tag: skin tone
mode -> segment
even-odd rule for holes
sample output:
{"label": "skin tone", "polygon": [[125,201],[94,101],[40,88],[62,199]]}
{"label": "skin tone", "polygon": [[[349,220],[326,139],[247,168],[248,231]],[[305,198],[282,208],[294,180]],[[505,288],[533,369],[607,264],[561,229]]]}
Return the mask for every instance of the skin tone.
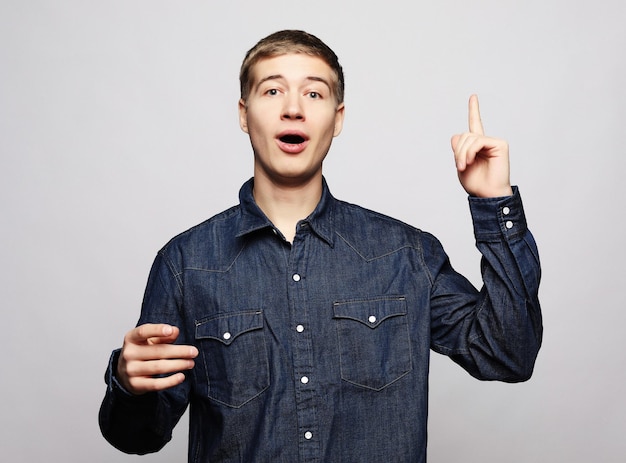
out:
{"label": "skin tone", "polygon": [[[289,242],[293,240],[296,223],[309,215],[320,201],[322,190],[322,164],[334,137],[341,132],[344,116],[344,105],[336,101],[332,91],[335,77],[330,67],[321,59],[301,54],[290,54],[261,60],[254,66],[252,91],[246,101],[239,101],[239,117],[241,129],[249,135],[254,153],[254,200]],[[194,346],[173,344],[179,335],[179,328],[164,324],[144,324],[126,333],[117,368],[117,378],[125,389],[135,395],[167,389],[183,382],[185,377],[182,372],[193,368],[198,351]],[[479,197],[500,197],[512,194],[509,176],[509,153],[507,141],[485,136],[481,120],[477,95],[471,95],[469,102],[469,131],[450,138],[459,180],[468,194]]]}

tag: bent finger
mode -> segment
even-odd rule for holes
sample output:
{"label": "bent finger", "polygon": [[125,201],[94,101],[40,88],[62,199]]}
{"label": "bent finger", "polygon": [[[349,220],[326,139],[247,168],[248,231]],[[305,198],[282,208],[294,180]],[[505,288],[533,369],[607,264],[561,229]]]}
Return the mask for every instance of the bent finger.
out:
{"label": "bent finger", "polygon": [[130,388],[130,392],[137,395],[152,392],[164,390],[174,387],[182,383],[186,378],[184,374],[179,372],[168,376],[156,378],[148,377],[136,377],[129,379],[128,387]]}
{"label": "bent finger", "polygon": [[467,164],[468,147],[470,146],[473,140],[474,136],[470,133],[464,133],[459,136],[454,152],[455,159],[455,163],[458,170],[462,171],[466,168]]}
{"label": "bent finger", "polygon": [[194,361],[190,359],[176,359],[172,360],[161,360],[139,361],[134,361],[126,363],[126,373],[129,378],[140,377],[153,377],[163,375],[168,375],[179,372],[192,369],[195,365]]}
{"label": "bent finger", "polygon": [[122,355],[126,361],[131,361],[136,360],[140,361],[161,360],[184,359],[192,359],[198,356],[198,350],[195,346],[185,345],[164,344],[140,345],[135,345],[131,344],[126,346],[123,350]]}
{"label": "bent finger", "polygon": [[177,338],[179,331],[177,327],[166,324],[143,324],[135,328],[127,333],[125,340],[132,343],[139,344],[144,344],[149,341],[153,343],[163,342],[172,342]]}

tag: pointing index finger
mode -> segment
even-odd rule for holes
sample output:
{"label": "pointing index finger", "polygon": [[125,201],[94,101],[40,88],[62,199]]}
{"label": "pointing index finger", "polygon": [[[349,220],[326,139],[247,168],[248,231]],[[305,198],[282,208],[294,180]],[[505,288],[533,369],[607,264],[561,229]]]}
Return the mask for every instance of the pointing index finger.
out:
{"label": "pointing index finger", "polygon": [[484,131],[482,123],[480,114],[478,98],[476,94],[472,94],[470,98],[469,103],[469,132],[474,133],[480,135],[484,135]]}

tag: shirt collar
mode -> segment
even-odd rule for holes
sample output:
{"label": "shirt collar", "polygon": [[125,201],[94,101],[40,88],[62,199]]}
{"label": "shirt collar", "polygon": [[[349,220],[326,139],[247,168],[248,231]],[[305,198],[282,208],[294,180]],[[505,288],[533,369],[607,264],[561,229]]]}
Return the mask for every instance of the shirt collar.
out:
{"label": "shirt collar", "polygon": [[[239,192],[241,219],[236,236],[239,237],[267,228],[273,228],[273,225],[256,203],[253,196],[253,191],[254,179],[252,178],[243,184]],[[326,242],[332,247],[334,244],[333,235],[333,218],[334,206],[336,201],[330,192],[325,178],[323,178],[322,196],[314,211],[306,218],[299,223],[307,223],[311,228],[313,232]]]}

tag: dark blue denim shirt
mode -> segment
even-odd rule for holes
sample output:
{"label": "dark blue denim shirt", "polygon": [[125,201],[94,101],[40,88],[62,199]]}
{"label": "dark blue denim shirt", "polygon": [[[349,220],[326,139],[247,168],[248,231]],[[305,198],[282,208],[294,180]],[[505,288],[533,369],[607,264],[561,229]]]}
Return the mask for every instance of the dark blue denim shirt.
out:
{"label": "dark blue denim shirt", "polygon": [[168,323],[180,327],[179,343],[196,345],[200,353],[184,384],[166,391],[134,397],[123,390],[113,375],[119,351],[113,353],[106,377],[108,388],[99,416],[103,435],[116,447],[131,454],[157,451],[170,440],[173,428],[189,404],[190,408],[189,462],[425,462],[426,455],[429,349],[447,355],[478,379],[514,382],[530,378],[541,341],[542,327],[538,294],[540,267],[536,246],[527,226],[517,187],[512,196],[492,199],[469,198],[478,250],[482,253],[483,289],[479,292],[464,277],[454,271],[439,242],[432,235],[388,217],[332,198],[325,182],[320,204],[308,218],[299,222],[293,244],[286,242],[253,200],[251,179],[240,190],[240,204],[177,236],[158,253],[150,274],[139,323]]}

